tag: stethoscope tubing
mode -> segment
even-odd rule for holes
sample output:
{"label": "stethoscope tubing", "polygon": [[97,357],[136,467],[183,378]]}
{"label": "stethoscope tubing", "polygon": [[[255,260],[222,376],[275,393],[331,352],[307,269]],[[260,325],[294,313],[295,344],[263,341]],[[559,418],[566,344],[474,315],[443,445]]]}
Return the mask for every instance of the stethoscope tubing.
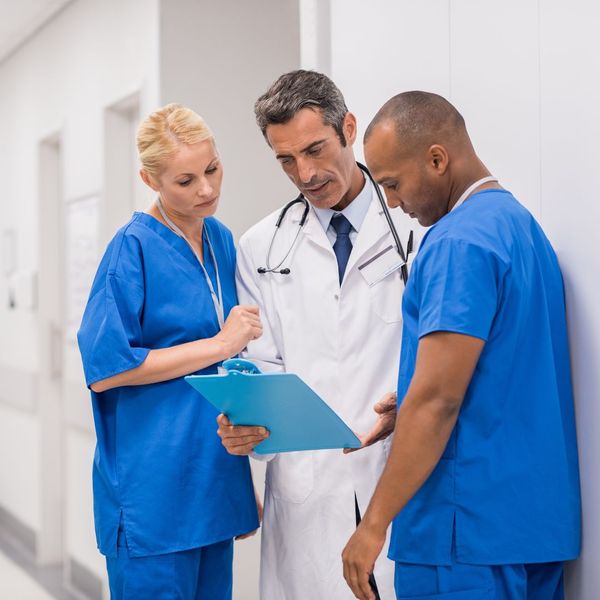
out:
{"label": "stethoscope tubing", "polygon": [[[279,269],[287,259],[295,246],[300,233],[308,217],[310,209],[309,203],[301,192],[298,197],[286,204],[282,209],[275,224],[275,229],[272,236],[266,256],[265,267],[259,267],[256,271],[260,274],[272,273],[281,274],[290,274],[290,268]],[[278,232],[288,211],[298,203],[303,204],[304,208],[302,216],[299,222],[298,229],[290,247],[281,261],[274,267],[270,267],[270,256]],[[412,232],[408,242],[407,251],[405,252],[400,240],[397,230],[393,222],[381,190],[366,166],[357,161],[357,165],[369,179],[374,187],[389,228],[393,238],[396,249],[403,263],[402,268],[402,278],[406,284],[407,273],[406,266],[407,260],[407,256],[411,249],[412,243]]]}

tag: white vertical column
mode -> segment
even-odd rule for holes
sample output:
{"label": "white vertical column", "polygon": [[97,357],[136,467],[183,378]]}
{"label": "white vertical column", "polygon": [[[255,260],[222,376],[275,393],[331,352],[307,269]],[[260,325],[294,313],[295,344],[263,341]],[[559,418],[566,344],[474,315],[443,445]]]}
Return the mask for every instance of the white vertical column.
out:
{"label": "white vertical column", "polygon": [[306,69],[311,69],[330,74],[332,66],[331,61],[332,56],[331,35],[331,0],[301,0],[299,5],[300,11],[301,61],[301,68]]}
{"label": "white vertical column", "polygon": [[62,387],[62,343],[63,321],[62,298],[62,217],[61,146],[59,134],[55,134],[40,143],[38,152],[39,164],[39,329],[39,399],[38,412],[40,432],[40,527],[37,540],[37,559],[40,564],[58,563],[62,560],[63,546],[63,472]]}
{"label": "white vertical column", "polygon": [[225,171],[220,204],[217,215],[238,236],[261,218],[298,195],[282,171],[256,125],[253,109],[255,101],[280,74],[300,67],[299,0],[250,0],[243,2],[236,0],[224,0],[214,3],[201,3],[196,0],[182,0],[176,3],[163,0],[161,4],[160,41],[160,103],[178,102],[188,105],[205,118],[214,133]]}
{"label": "white vertical column", "polygon": [[145,210],[153,199],[153,192],[143,184],[138,174],[139,164],[137,157],[136,140],[137,128],[142,118],[140,107],[141,99],[141,91],[136,91],[106,107],[104,111],[104,184],[100,230],[101,248],[112,238],[116,231],[130,219],[134,210]]}

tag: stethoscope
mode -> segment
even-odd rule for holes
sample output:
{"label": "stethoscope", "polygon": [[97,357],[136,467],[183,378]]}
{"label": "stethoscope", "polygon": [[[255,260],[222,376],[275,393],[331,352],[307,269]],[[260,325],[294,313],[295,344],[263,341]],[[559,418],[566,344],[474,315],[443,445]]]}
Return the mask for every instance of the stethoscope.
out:
{"label": "stethoscope", "polygon": [[178,226],[169,218],[164,210],[160,196],[156,200],[156,205],[161,215],[168,226],[172,231],[186,242],[196,258],[200,266],[209,289],[219,325],[222,330],[225,321],[224,314],[222,291],[217,262],[211,241],[205,226],[203,231],[215,270],[217,288],[216,292],[206,269],[203,263],[195,249]]}
{"label": "stethoscope", "polygon": [[[300,232],[305,224],[310,210],[310,205],[302,193],[284,206],[279,215],[275,224],[275,229],[272,236],[267,253],[264,267],[259,267],[256,271],[260,274],[272,273],[276,274],[287,275],[291,272],[290,268],[280,268],[286,261],[295,246],[299,236]],[[305,207],[299,222],[296,234],[288,250],[281,261],[274,267],[270,267],[270,258],[272,249],[278,232],[287,212],[296,204],[301,204]],[[403,281],[406,285],[408,275],[407,260],[413,249],[413,231],[411,230],[408,238],[406,251],[404,250],[397,231],[382,193],[378,185],[374,180],[367,167],[357,161],[357,165],[369,179],[376,191],[377,196],[393,238],[396,249],[403,263],[400,268]]]}

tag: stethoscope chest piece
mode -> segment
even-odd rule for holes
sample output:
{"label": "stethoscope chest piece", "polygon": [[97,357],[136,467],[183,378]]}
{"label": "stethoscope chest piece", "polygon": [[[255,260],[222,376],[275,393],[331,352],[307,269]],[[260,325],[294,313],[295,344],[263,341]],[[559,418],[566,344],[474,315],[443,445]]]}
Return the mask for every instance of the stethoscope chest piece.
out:
{"label": "stethoscope chest piece", "polygon": [[[266,257],[265,266],[257,269],[258,274],[265,274],[269,273],[285,275],[289,275],[291,271],[289,267],[281,268],[292,252],[298,239],[299,235],[307,220],[310,209],[309,203],[302,193],[299,196],[284,206],[277,219],[272,237],[270,241]],[[271,266],[270,260],[272,251],[281,226],[288,211],[297,204],[302,204],[304,207],[295,236],[287,251],[280,262],[276,266]]]}

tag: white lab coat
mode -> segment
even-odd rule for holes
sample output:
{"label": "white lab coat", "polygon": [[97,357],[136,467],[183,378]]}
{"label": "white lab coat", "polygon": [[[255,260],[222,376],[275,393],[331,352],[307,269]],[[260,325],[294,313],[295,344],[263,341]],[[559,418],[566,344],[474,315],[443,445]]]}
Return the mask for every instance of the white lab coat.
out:
{"label": "white lab coat", "polygon": [[[254,361],[264,370],[283,370],[297,374],[317,392],[354,431],[365,434],[377,419],[372,407],[385,393],[396,390],[401,334],[401,300],[403,284],[398,270],[370,288],[357,267],[393,242],[382,210],[373,191],[372,201],[354,244],[341,287],[339,283],[336,258],[326,234],[312,209],[291,254],[281,267],[290,267],[291,274],[258,274],[257,269],[266,265],[266,257],[279,211],[270,215],[251,228],[241,239],[239,244],[237,282],[240,304],[259,304],[264,328],[263,336],[249,345],[245,356]],[[283,453],[267,458],[264,522],[262,530],[260,600],[350,600],[354,597],[343,578],[341,552],[355,529],[355,491],[361,512],[365,511],[387,458],[388,443],[380,443],[347,456],[340,450]],[[270,258],[270,266],[277,265],[289,249],[297,232],[303,206],[297,203],[287,214],[275,239]],[[375,567],[375,576],[382,600],[393,600],[393,564],[387,557],[387,543]],[[405,248],[410,229],[415,230],[415,250],[420,238],[417,223],[396,209],[392,214]]]}

